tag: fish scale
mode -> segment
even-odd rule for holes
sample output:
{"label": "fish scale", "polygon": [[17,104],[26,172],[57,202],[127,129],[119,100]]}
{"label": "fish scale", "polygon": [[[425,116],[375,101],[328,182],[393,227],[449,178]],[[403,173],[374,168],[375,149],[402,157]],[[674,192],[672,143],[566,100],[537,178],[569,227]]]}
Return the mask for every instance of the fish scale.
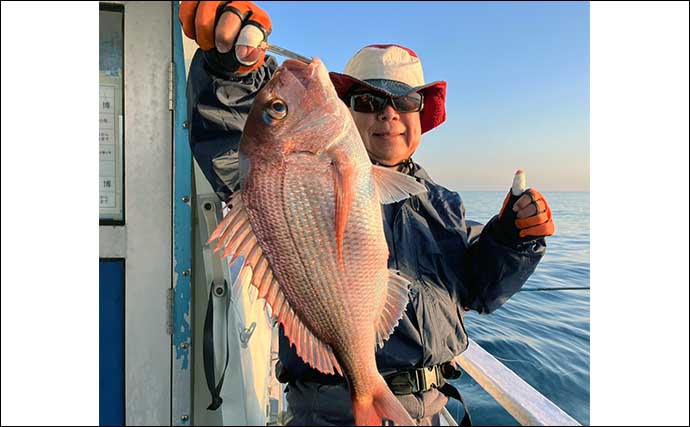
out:
{"label": "fish scale", "polygon": [[[375,339],[372,314],[381,306],[382,293],[375,292],[386,287],[385,278],[380,272],[386,269],[387,251],[378,201],[374,198],[373,185],[370,175],[361,174],[356,186],[357,194],[362,196],[355,199],[343,244],[347,271],[339,270],[335,261],[336,249],[334,239],[334,203],[333,184],[328,178],[327,162],[318,163],[310,156],[296,156],[287,162],[285,197],[284,201],[286,220],[285,224],[295,224],[292,235],[298,255],[302,259],[322,258],[318,264],[329,267],[310,271],[308,277],[283,277],[286,283],[310,283],[298,292],[309,297],[296,301],[296,309],[303,313],[317,335],[330,337],[334,333],[339,339],[333,343],[344,361],[359,378],[360,368],[369,364],[361,360],[360,355],[369,355],[375,347]],[[368,381],[355,381],[357,388],[366,392]],[[323,246],[314,244],[314,236],[320,236],[316,241],[326,242]],[[348,304],[328,304],[333,301],[348,301]],[[301,191],[305,186],[310,190],[306,193]],[[286,257],[285,262],[293,262],[292,258]],[[319,322],[328,319],[324,324]]]}
{"label": "fish scale", "polygon": [[[273,252],[284,254],[294,254],[298,248],[293,245],[287,218],[284,217],[284,210],[277,208],[284,205],[284,199],[279,192],[271,194],[270,198],[266,192],[259,190],[260,195],[258,205],[263,207],[261,215],[250,215],[250,219],[256,218],[257,223],[255,230],[258,236],[265,236],[274,235],[276,244],[273,248]],[[308,277],[306,271],[300,268],[300,264],[292,262],[297,259],[292,257],[289,262],[282,262],[275,259],[271,263],[275,275],[282,281],[290,280],[294,283],[302,282]],[[268,171],[261,181],[266,188],[280,188],[283,179],[272,171]],[[284,288],[285,296],[293,308],[299,307],[298,298],[292,288]],[[305,294],[312,298],[314,294],[311,287],[301,287],[299,294]],[[312,323],[311,317],[304,315],[301,319],[307,323]]]}
{"label": "fish scale", "polygon": [[[320,267],[310,271],[309,276],[303,279],[309,282],[307,290],[309,305],[299,303],[310,323],[324,335],[330,335],[339,326],[335,323],[340,319],[347,319],[349,305],[333,305],[332,301],[343,301],[343,296],[339,294],[337,284],[345,279],[337,269],[333,254],[333,249],[329,247],[334,233],[332,224],[333,212],[333,207],[328,208],[329,203],[317,203],[314,207],[313,202],[322,198],[328,200],[328,193],[324,194],[324,190],[328,191],[320,181],[309,183],[293,180],[298,177],[302,179],[306,176],[315,176],[311,172],[310,167],[314,167],[315,171],[320,170],[319,165],[306,163],[286,171],[286,180],[289,180],[292,171],[296,172],[292,180],[296,187],[308,187],[303,199],[297,199],[297,194],[286,194],[286,200],[290,201],[286,215],[290,224],[294,221],[297,225],[294,229],[300,231],[292,235],[302,259],[314,260]],[[337,316],[327,313],[326,309],[337,312]],[[324,268],[325,264],[331,268]],[[319,199],[313,197],[318,195]]]}

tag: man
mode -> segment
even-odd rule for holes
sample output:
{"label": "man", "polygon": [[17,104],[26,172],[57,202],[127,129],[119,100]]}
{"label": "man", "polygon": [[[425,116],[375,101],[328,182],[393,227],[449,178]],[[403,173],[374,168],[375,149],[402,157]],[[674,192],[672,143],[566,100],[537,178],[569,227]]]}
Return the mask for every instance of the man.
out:
{"label": "man", "polygon": [[[370,45],[357,52],[347,64],[343,73],[331,73],[331,79],[340,97],[348,105],[372,162],[414,176],[428,188],[426,193],[383,207],[384,227],[390,252],[389,265],[412,280],[411,297],[404,316],[383,348],[376,353],[377,366],[393,391],[419,425],[434,425],[449,396],[460,397],[444,380],[459,374],[450,362],[467,348],[468,340],[463,324],[463,312],[472,309],[485,314],[497,309],[519,290],[535,269],[545,250],[544,236],[553,234],[554,228],[548,203],[536,190],[530,190],[520,197],[508,195],[500,213],[485,226],[465,219],[463,205],[459,195],[435,183],[411,157],[421,143],[421,136],[445,121],[445,82],[424,83],[421,62],[413,50],[397,45]],[[276,61],[256,47],[270,35],[271,23],[267,14],[251,2],[211,2],[182,2],[180,17],[185,33],[199,44],[190,69],[188,87],[190,141],[195,158],[220,197],[225,200],[238,188],[239,164],[237,151],[244,123],[256,93],[270,78],[277,67]],[[302,362],[281,331],[278,379],[288,383],[287,398],[293,416],[291,425],[351,425],[354,421],[346,382],[342,377],[321,374]]]}

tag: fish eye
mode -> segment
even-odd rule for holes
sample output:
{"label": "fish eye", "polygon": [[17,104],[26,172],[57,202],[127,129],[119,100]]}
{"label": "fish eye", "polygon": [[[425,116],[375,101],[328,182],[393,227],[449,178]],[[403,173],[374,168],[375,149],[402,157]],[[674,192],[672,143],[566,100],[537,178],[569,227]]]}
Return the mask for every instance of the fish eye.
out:
{"label": "fish eye", "polygon": [[288,108],[286,103],[282,99],[276,98],[268,102],[267,106],[264,110],[264,114],[275,120],[282,120],[287,116],[288,112]]}

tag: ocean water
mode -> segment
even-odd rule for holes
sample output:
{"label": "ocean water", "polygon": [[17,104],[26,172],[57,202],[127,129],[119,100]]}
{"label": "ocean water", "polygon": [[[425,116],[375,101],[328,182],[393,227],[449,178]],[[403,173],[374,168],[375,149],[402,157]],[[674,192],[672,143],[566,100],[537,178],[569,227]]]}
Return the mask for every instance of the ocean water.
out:
{"label": "ocean water", "polygon": [[[493,313],[486,315],[470,312],[465,315],[466,328],[470,337],[519,376],[583,425],[590,424],[590,393],[589,368],[590,364],[589,217],[589,193],[557,192],[543,192],[551,207],[556,228],[556,235],[547,238],[547,251],[535,272],[520,291],[503,306]],[[505,410],[468,375],[464,375],[453,383],[458,386],[468,406],[475,425],[520,425]],[[466,207],[467,218],[484,223],[499,211],[506,192],[460,192]],[[455,401],[451,399],[447,408],[457,418],[463,413]],[[542,290],[547,288],[581,288],[576,290]]]}

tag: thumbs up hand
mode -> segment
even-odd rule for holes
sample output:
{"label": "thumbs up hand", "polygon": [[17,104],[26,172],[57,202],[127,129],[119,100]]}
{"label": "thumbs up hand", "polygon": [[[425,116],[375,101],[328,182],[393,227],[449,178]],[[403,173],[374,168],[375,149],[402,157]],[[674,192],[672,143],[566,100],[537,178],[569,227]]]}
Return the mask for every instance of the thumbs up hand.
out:
{"label": "thumbs up hand", "polygon": [[514,176],[513,185],[506,197],[498,217],[497,230],[498,238],[507,243],[513,243],[532,240],[546,236],[553,235],[555,231],[551,210],[544,196],[535,189],[526,189],[525,173],[519,169]]}

